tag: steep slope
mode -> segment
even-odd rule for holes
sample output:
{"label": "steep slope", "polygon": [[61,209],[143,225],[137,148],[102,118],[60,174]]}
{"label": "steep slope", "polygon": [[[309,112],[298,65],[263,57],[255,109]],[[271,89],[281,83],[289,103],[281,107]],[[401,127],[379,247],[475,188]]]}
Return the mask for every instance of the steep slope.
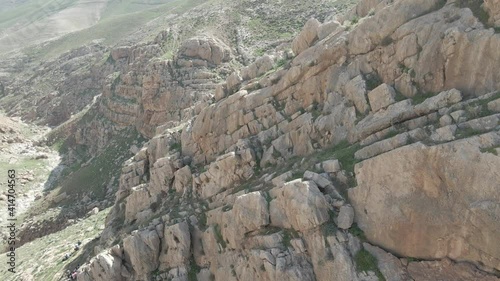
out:
{"label": "steep slope", "polygon": [[[254,27],[275,17],[235,16],[236,29],[206,32],[215,26],[200,20],[202,34],[184,33],[174,26],[160,34],[150,43],[112,48],[105,62],[102,94],[77,118],[61,125],[49,138],[48,143],[64,140],[65,160],[81,170],[109,148],[108,143],[139,134],[149,140],[130,142],[116,148],[119,153],[129,147],[134,156],[124,162],[117,183],[108,182],[107,193],[118,189],[114,198],[108,193],[100,207],[112,205],[98,242],[93,240],[94,258],[86,254],[74,258],[64,269],[72,269],[76,260],[87,260],[78,273],[78,280],[436,280],[498,280],[500,265],[498,191],[500,159],[500,77],[498,73],[500,35],[488,26],[496,15],[490,7],[487,19],[479,17],[475,6],[466,1],[416,0],[379,1],[365,0],[342,16],[328,6],[317,11],[319,20],[310,18],[293,41],[275,37],[286,30],[268,30],[260,37]],[[244,11],[256,1],[237,3]],[[247,13],[265,11],[267,2]],[[216,14],[215,10],[195,11],[199,15]],[[235,9],[221,10],[220,20]]]}
{"label": "steep slope", "polygon": [[[319,280],[426,279],[414,271],[425,262],[402,260],[360,241],[370,242],[403,257],[438,260],[446,267],[446,258],[473,263],[492,273],[499,269],[497,247],[494,237],[498,237],[498,210],[488,207],[498,201],[497,149],[500,144],[498,105],[499,78],[494,70],[498,63],[499,36],[491,30],[485,30],[470,11],[442,1],[401,1],[376,6],[371,16],[356,20],[356,25],[310,20],[292,44],[295,57],[283,56],[277,67],[265,57],[231,75],[215,92],[216,103],[204,108],[183,126],[167,123],[148,144],[124,166],[115,203],[100,241],[114,248],[98,255],[80,275],[81,280],[95,280],[102,273],[110,280],[130,279],[149,280],[177,279],[188,280]],[[446,273],[450,280],[497,279],[468,266],[451,263],[452,270]],[[188,56],[192,62],[200,59],[209,63],[214,54],[207,53],[201,42],[195,51],[187,53],[183,47],[173,63],[178,66],[180,58]],[[475,167],[463,173],[467,159],[475,159]],[[424,275],[433,275],[433,267],[426,267]],[[352,225],[354,218],[365,235]],[[429,171],[417,170],[430,165]],[[395,167],[380,165],[393,162]],[[115,243],[117,234],[123,242]]]}

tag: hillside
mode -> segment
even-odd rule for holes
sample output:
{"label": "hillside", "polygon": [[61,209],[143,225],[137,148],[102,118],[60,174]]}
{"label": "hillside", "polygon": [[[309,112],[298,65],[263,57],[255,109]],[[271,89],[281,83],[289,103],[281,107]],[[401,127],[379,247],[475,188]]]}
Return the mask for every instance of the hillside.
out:
{"label": "hillside", "polygon": [[[100,18],[85,28],[71,31],[55,40],[3,55],[0,95],[2,144],[0,154],[3,169],[17,169],[20,176],[17,251],[17,274],[0,269],[0,280],[67,280],[66,272],[76,269],[77,280],[325,280],[354,281],[389,280],[500,280],[500,189],[500,20],[500,1],[435,0],[287,1],[242,0],[174,1],[93,1]],[[41,14],[36,1],[26,1],[0,10],[36,15],[35,25],[78,7],[83,1],[56,1],[60,6]],[[15,17],[2,16],[2,26],[12,28]]]}

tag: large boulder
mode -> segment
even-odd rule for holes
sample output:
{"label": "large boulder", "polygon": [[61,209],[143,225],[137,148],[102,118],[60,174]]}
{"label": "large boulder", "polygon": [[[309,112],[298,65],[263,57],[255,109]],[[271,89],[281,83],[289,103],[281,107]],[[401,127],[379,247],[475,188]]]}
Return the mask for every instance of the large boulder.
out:
{"label": "large boulder", "polygon": [[148,274],[158,268],[159,264],[160,244],[160,239],[156,231],[157,230],[144,230],[132,232],[132,235],[128,236],[123,240],[124,256],[125,261],[132,267],[135,272],[136,279],[141,280],[145,280]]}
{"label": "large boulder", "polygon": [[270,202],[271,225],[288,228],[293,228],[300,231],[304,231],[318,226],[328,221],[330,217],[328,212],[330,208],[324,196],[320,191],[315,183],[311,181],[302,181],[299,179],[286,183],[278,192],[278,197]]}
{"label": "large boulder", "polygon": [[189,227],[189,225],[185,222],[184,222],[170,226],[165,226],[163,235],[161,251],[159,259],[160,261],[160,270],[178,267],[186,264],[189,259],[190,255],[191,245],[191,237]]}
{"label": "large boulder", "polygon": [[303,29],[296,38],[292,41],[292,49],[296,56],[311,46],[318,38],[318,31],[321,24],[318,20],[312,18],[307,21]]}
{"label": "large boulder", "polygon": [[357,223],[370,241],[401,256],[407,256],[428,259],[438,259],[448,257],[455,260],[466,260],[500,270],[500,248],[497,243],[500,236],[500,193],[497,186],[500,181],[500,157],[490,153],[482,153],[480,147],[494,147],[500,145],[500,134],[490,133],[481,136],[446,144],[429,147],[419,143],[403,147],[375,157],[356,165],[357,187],[349,190],[349,197],[355,209]]}
{"label": "large boulder", "polygon": [[195,58],[205,60],[216,65],[229,61],[231,57],[230,49],[225,43],[218,39],[211,37],[197,37],[186,40],[180,48],[178,53],[180,57]]}
{"label": "large boulder", "polygon": [[126,280],[129,275],[128,271],[122,262],[121,250],[119,246],[115,246],[112,250],[108,250],[104,252],[99,254],[95,257],[91,259],[89,264],[81,268],[81,274],[78,275],[77,280],[80,281],[101,280],[118,281]]}
{"label": "large boulder", "polygon": [[244,233],[256,230],[260,228],[269,224],[269,210],[268,203],[264,197],[260,192],[254,192],[246,194],[237,197],[232,211],[234,215],[238,229]]}

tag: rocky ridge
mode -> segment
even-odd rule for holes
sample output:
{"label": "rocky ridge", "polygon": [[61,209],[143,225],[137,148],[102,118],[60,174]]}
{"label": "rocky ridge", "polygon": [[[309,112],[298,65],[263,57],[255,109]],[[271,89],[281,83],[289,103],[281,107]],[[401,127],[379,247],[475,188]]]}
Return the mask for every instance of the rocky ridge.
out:
{"label": "rocky ridge", "polygon": [[[291,45],[293,54],[284,53],[277,57],[263,57],[239,71],[229,74],[224,82],[207,87],[207,99],[212,92],[216,102],[207,102],[185,118],[150,119],[162,122],[176,120],[157,128],[154,137],[123,168],[115,204],[100,240],[111,247],[100,253],[85,266],[78,280],[129,280],[332,280],[426,280],[438,272],[450,280],[497,279],[500,255],[494,239],[499,233],[497,202],[499,131],[499,78],[494,70],[500,58],[496,51],[500,38],[492,29],[485,29],[471,11],[443,1],[398,0],[391,4],[384,1],[362,1],[350,15],[336,21],[321,23],[311,18]],[[214,39],[195,38],[186,42],[176,58],[163,64],[167,67],[223,67],[225,45]],[[180,103],[181,112],[193,105]],[[123,238],[123,243],[113,243],[116,235]],[[375,268],[368,261],[372,255],[376,258]]]}
{"label": "rocky ridge", "polygon": [[[83,267],[78,280],[429,280],[437,276],[444,280],[498,280],[500,254],[496,239],[500,233],[498,199],[500,136],[499,132],[500,104],[498,71],[500,37],[461,2],[434,0],[364,0],[346,15],[323,21],[311,18],[290,44],[235,70],[234,57],[242,55],[227,42],[212,35],[194,37],[184,42],[172,59],[160,59],[163,34],[154,43],[110,49],[104,81],[104,89],[78,123],[70,124],[75,144],[89,146],[92,155],[100,154],[114,134],[132,127],[150,140],[142,147],[133,149],[135,155],[124,163],[114,204],[92,258]],[[495,1],[485,1],[485,9],[493,26],[496,16]]]}

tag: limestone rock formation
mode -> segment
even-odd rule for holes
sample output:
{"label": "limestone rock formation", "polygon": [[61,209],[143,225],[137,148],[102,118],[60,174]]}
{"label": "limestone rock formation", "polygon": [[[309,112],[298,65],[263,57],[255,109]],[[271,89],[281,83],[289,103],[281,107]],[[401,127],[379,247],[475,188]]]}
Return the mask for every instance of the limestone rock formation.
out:
{"label": "limestone rock formation", "polygon": [[500,231],[500,226],[497,219],[500,215],[499,209],[495,202],[499,199],[497,184],[500,180],[497,168],[500,164],[500,158],[494,155],[480,152],[480,148],[488,143],[494,146],[500,145],[500,136],[495,132],[466,141],[459,141],[452,143],[429,147],[419,143],[394,150],[365,161],[356,166],[357,187],[349,191],[349,196],[355,209],[358,224],[364,231],[370,241],[403,256],[417,257],[427,259],[439,259],[447,257],[457,260],[467,260],[486,265],[499,270],[498,258],[500,253],[494,242]]}
{"label": "limestone rock formation", "polygon": [[[99,254],[86,263],[78,280],[312,280],[370,281],[375,280],[428,280],[432,275],[447,280],[498,280],[494,275],[500,268],[499,181],[499,103],[500,73],[499,35],[483,26],[469,9],[461,9],[452,1],[430,0],[363,0],[347,15],[323,20],[309,19],[294,41],[280,42],[275,51],[246,64],[240,42],[236,48],[227,38],[206,35],[189,38],[170,59],[161,58],[163,34],[152,44],[116,47],[109,53],[118,66],[106,72],[102,94],[87,113],[90,121],[75,129],[74,142],[91,147],[92,155],[97,155],[113,135],[127,128],[134,128],[147,139],[142,147],[133,147],[135,155],[123,163],[114,203],[99,241]],[[495,1],[487,1],[485,7],[492,12]]]}

